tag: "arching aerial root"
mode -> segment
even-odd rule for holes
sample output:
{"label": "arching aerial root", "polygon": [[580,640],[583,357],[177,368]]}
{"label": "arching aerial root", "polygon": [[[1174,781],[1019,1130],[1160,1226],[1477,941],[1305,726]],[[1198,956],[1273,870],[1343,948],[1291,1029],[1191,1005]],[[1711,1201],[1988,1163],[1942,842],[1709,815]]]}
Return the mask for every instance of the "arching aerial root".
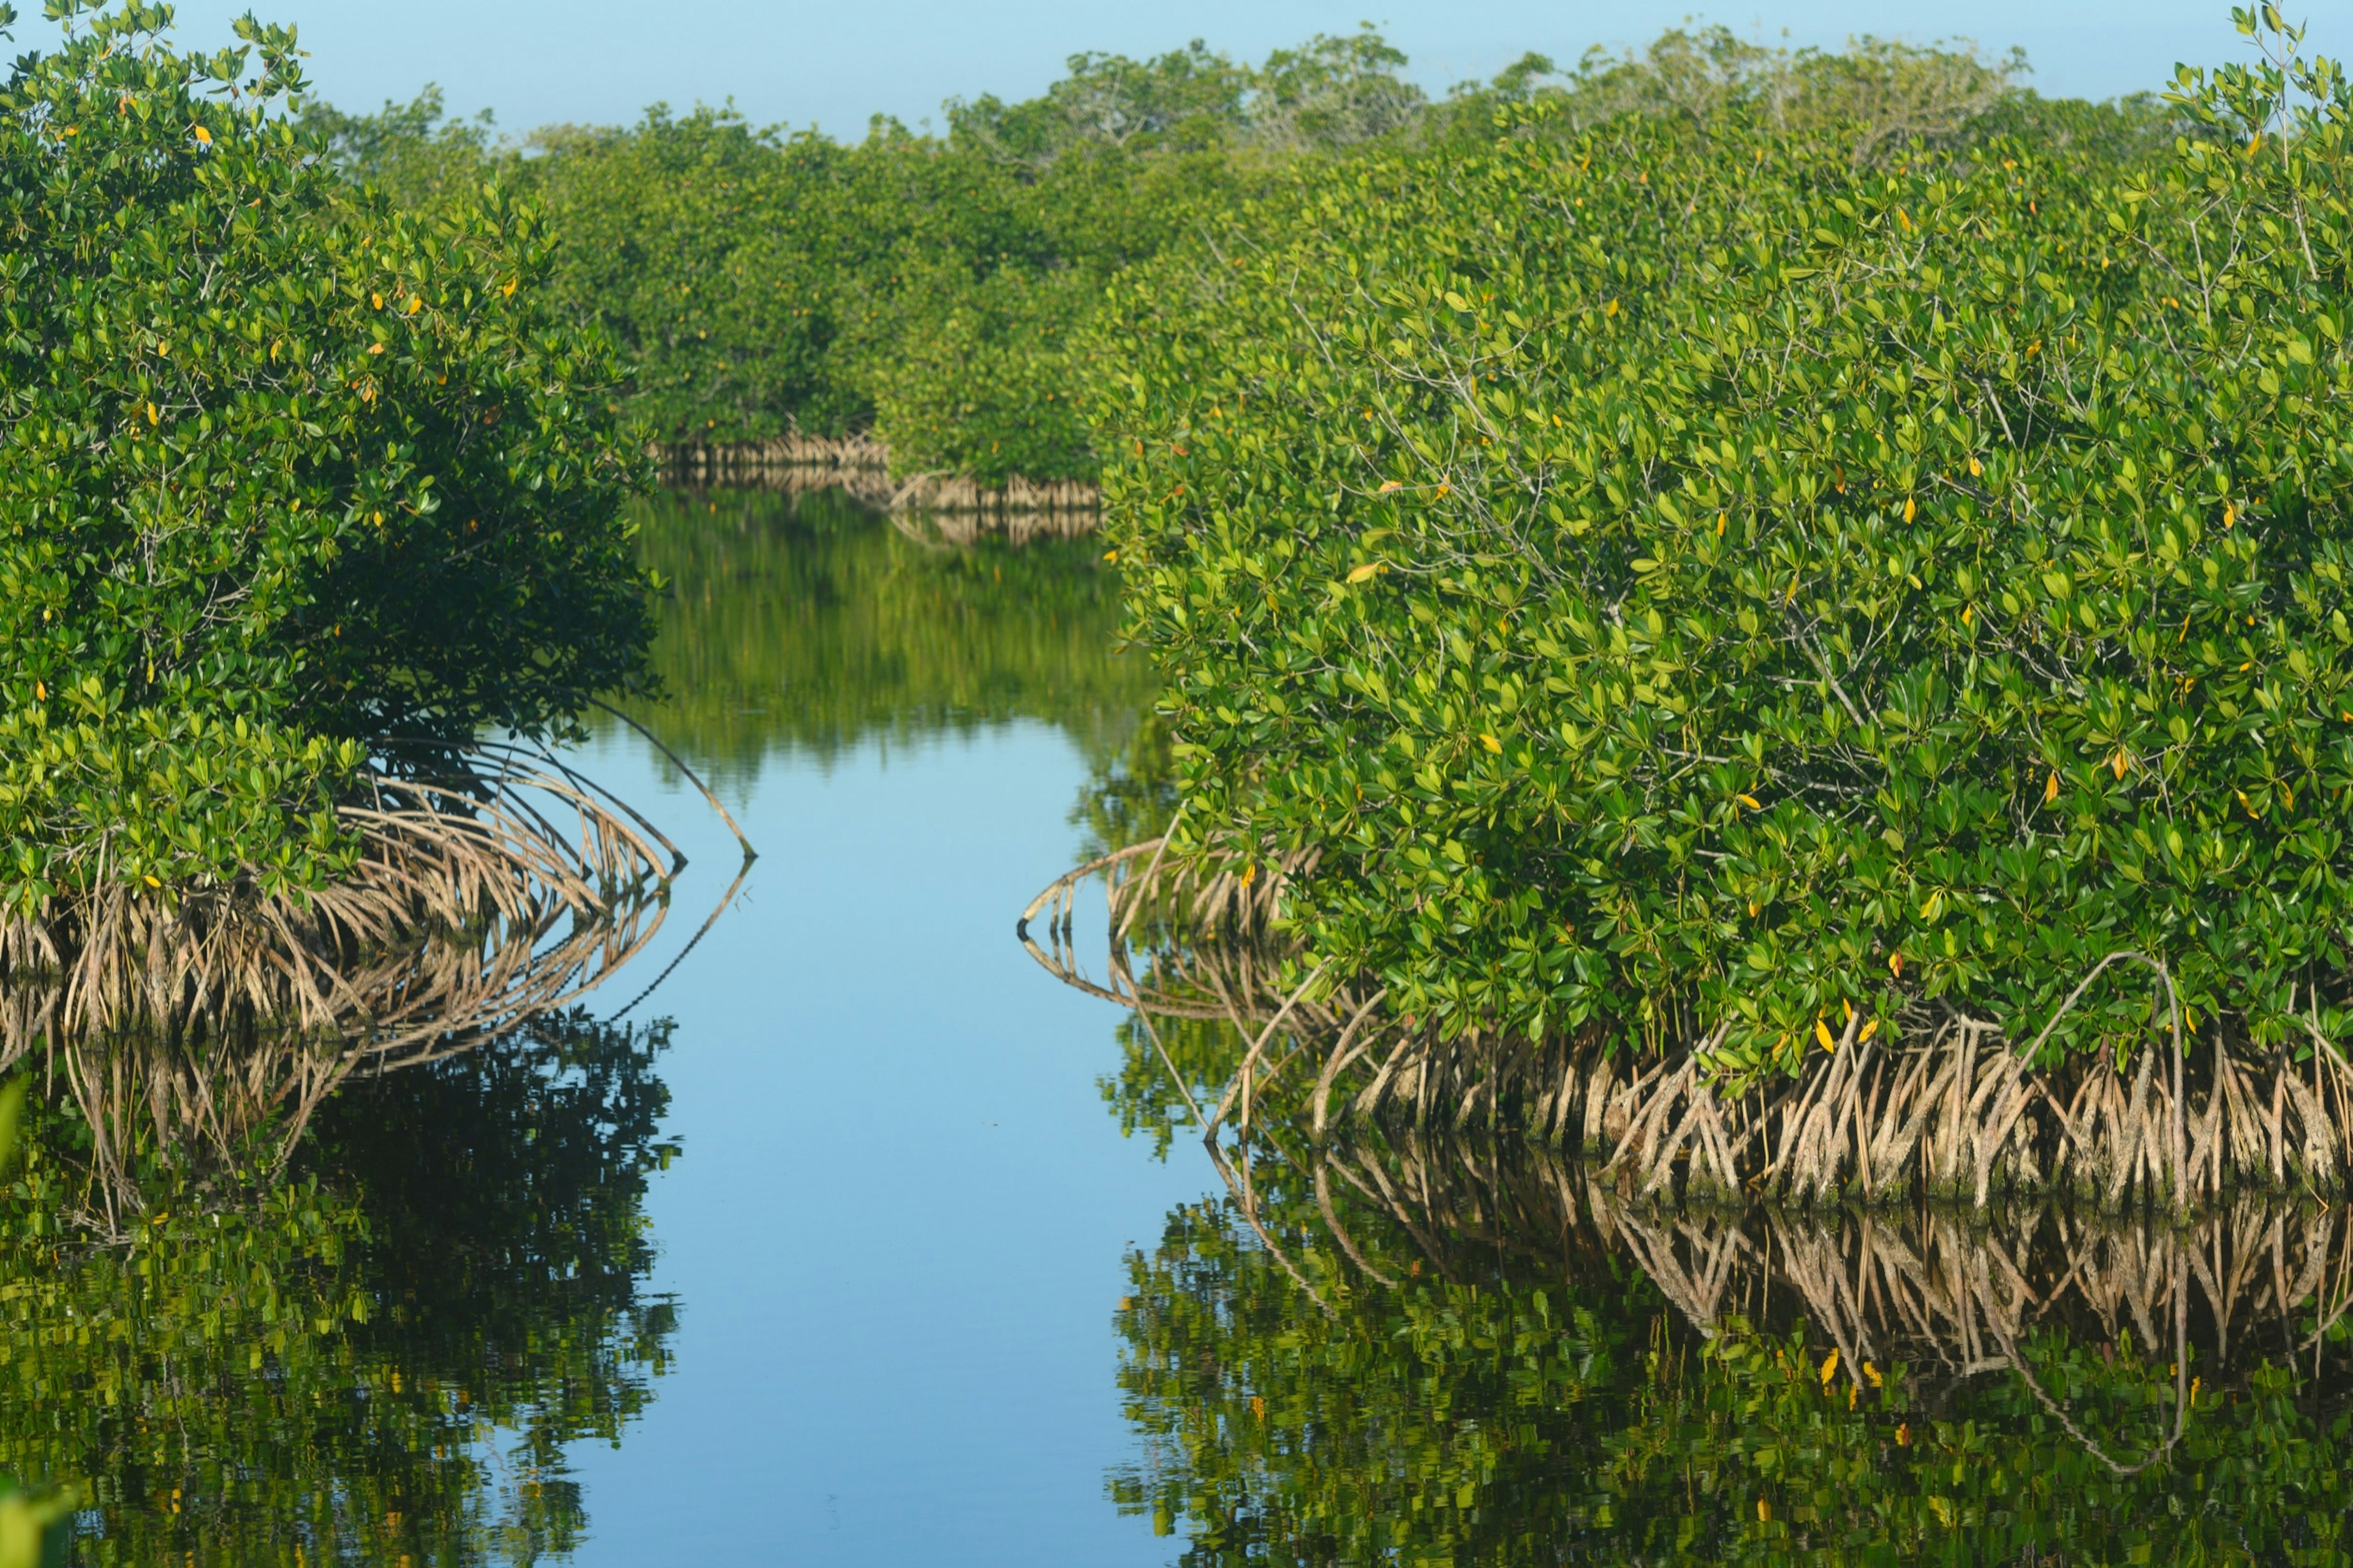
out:
{"label": "arching aerial root", "polygon": [[[2135,952],[2103,959],[2037,1037],[2019,1040],[1988,1021],[1921,1010],[1894,1038],[1862,1039],[1857,1015],[1830,1050],[1811,1054],[1802,1073],[1725,1095],[1709,1068],[1719,1036],[1691,1029],[1637,1054],[1604,1049],[1597,1034],[1536,1042],[1475,1029],[1449,1039],[1379,1011],[1366,984],[1278,984],[1288,953],[1269,936],[1289,865],[1255,879],[1196,861],[1175,864],[1158,838],[1097,858],[1050,883],[1024,912],[1019,932],[1035,959],[1063,981],[1153,1016],[1227,1017],[1237,1031],[1237,1083],[1223,1100],[1240,1122],[1277,1113],[1319,1136],[1354,1122],[1402,1130],[1518,1129],[1599,1163],[1632,1200],[1671,1202],[1714,1194],[1804,1205],[1930,1195],[1984,1207],[2004,1194],[2061,1194],[2112,1209],[2136,1204],[2208,1205],[2234,1191],[2338,1190],[2353,1183],[2353,1065],[2313,1026],[2302,1063],[2284,1046],[2261,1053],[2219,1036],[2186,1037],[2167,967]],[[2040,1047],[2095,980],[2115,965],[2141,966],[2156,978],[2158,1023],[2124,1056],[2033,1068]],[[1070,944],[1077,889],[1091,877],[1103,880],[1112,942],[1107,978],[1090,980]],[[1137,931],[1155,938],[1140,976],[1127,943]],[[1259,1037],[1287,1006],[1275,1039]],[[1043,916],[1047,948],[1029,933]]]}
{"label": "arching aerial root", "polygon": [[274,1117],[281,1163],[321,1100],[347,1078],[429,1060],[571,1001],[643,947],[659,927],[669,880],[682,862],[672,845],[625,806],[551,757],[494,744],[470,753],[470,773],[443,783],[376,774],[341,814],[364,846],[353,874],[322,890],[264,894],[249,881],[153,896],[120,890],[0,921],[0,1070],[31,1058],[65,1080],[90,1129],[109,1216],[137,1194],[126,1177],[130,1152],[151,1132],[157,1146],[201,1146],[227,1155]]}
{"label": "arching aerial root", "polygon": [[[1367,1077],[1375,1047],[1333,1037],[1324,1050],[1326,1087],[1302,1113],[1319,1127],[1352,1121],[1412,1129],[1518,1128],[1592,1160],[1634,1200],[1761,1196],[1796,1205],[1933,1195],[1984,1206],[2004,1194],[2061,1193],[2112,1209],[2134,1203],[2209,1203],[2232,1191],[2338,1190],[2353,1173],[2353,1068],[2325,1046],[2299,1065],[2283,1049],[2259,1060],[2207,1041],[2179,1056],[2165,1035],[2144,1040],[2122,1070],[2091,1058],[2041,1071],[1991,1024],[1950,1016],[1896,1043],[1856,1041],[1852,1026],[1836,1049],[1814,1055],[1799,1079],[1769,1080],[1736,1098],[1725,1095],[1707,1071],[1710,1038],[1691,1048],[1630,1058],[1573,1042],[1543,1046],[1471,1036],[1447,1042],[1395,1026],[1368,1034],[1394,1042]],[[1336,1116],[1324,1098],[1336,1089],[1345,1110]]]}

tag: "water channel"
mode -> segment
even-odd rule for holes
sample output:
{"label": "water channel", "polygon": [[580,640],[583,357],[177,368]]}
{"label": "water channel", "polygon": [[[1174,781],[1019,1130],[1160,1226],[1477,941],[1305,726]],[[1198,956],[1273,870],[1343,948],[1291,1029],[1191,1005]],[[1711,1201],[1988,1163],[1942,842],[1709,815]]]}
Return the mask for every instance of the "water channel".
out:
{"label": "water channel", "polygon": [[[1783,1216],[1664,1210],[1536,1145],[1450,1135],[1314,1145],[1270,1122],[1210,1160],[1186,1123],[1235,1068],[1241,1037],[1206,1006],[1143,1019],[1042,973],[1012,938],[1012,917],[1057,870],[1150,827],[1150,672],[1115,649],[1116,587],[1086,539],[946,541],[818,494],[667,494],[644,510],[647,559],[675,582],[658,658],[673,699],[638,715],[711,783],[761,855],[744,875],[730,831],[652,744],[607,723],[576,763],[670,833],[691,858],[657,937],[585,1001],[473,1051],[346,1087],[322,1109],[289,1179],[232,1200],[151,1172],[156,1198],[128,1247],[91,1249],[49,1218],[74,1201],[72,1163],[37,1159],[16,1180],[0,1290],[0,1470],[87,1484],[74,1560],[94,1563],[1478,1563],[1698,1560],[2342,1562],[2348,1437],[2342,1375],[2353,1230],[2320,1204],[2241,1205],[2183,1228],[2038,1212],[1984,1225],[1934,1215]],[[1155,994],[1246,994],[1250,958],[1163,949],[1141,959]],[[1101,907],[1081,899],[1056,953],[1104,950]]]}

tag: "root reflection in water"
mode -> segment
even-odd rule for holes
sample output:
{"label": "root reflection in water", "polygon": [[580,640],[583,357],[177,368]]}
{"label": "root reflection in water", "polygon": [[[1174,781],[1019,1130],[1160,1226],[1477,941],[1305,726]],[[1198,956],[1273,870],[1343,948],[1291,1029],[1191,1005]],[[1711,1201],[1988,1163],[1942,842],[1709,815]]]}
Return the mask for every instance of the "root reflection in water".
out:
{"label": "root reflection in water", "polygon": [[[1797,1086],[1724,1182],[1694,1178],[1710,1162],[1687,1052],[1554,1079],[1512,1082],[1485,1057],[1385,1016],[1366,986],[1300,987],[1300,964],[1265,933],[1258,889],[1187,887],[1154,912],[1130,889],[1151,882],[1149,847],[1089,869],[1112,886],[1107,960],[1082,963],[1071,936],[1077,877],[1050,886],[1021,922],[1031,954],[1065,982],[1123,1005],[1121,1068],[1104,1086],[1123,1125],[1162,1145],[1200,1135],[1224,1195],[1172,1212],[1159,1244],[1131,1254],[1121,1384],[1141,1457],[1111,1478],[1119,1504],[1191,1541],[1183,1562],[2095,1561],[2334,1560],[2353,1546],[2346,1353],[2353,1294],[2353,1214],[2302,1187],[2296,1163],[2218,1159],[2216,1125],[2245,1098],[2243,1083],[2193,1079],[2189,1142],[2209,1169],[2235,1173],[2182,1216],[2147,1178],[2167,1126],[2153,1070],[2059,1086],[2070,1115],[2118,1098],[2117,1136],[2140,1141],[2137,1180],[1978,1183],[1974,1163],[2014,1136],[1985,1142],[1961,1112],[2019,1096],[1993,1035],[1962,1021],[1918,1044],[1976,1060],[1948,1069],[1891,1051],[1875,1075],[1847,1039],[1845,1080]],[[1836,1127],[1821,1108],[1852,1089],[1881,1121],[1909,1077],[1907,1180],[1798,1180],[1764,1166]],[[1210,931],[1166,903],[1223,899]],[[2244,1145],[2290,1141],[2250,1125]]]}

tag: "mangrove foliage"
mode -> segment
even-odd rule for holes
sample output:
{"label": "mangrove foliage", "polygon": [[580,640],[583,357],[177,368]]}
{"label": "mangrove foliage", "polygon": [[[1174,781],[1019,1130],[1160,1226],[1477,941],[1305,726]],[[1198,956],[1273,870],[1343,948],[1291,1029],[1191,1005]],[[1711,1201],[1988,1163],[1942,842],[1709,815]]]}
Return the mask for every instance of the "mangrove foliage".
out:
{"label": "mangrove foliage", "polygon": [[1477,152],[1399,150],[1298,170],[1199,245],[1127,275],[1098,345],[1106,515],[1139,637],[1160,664],[1180,795],[1176,847],[1292,875],[1283,910],[1309,966],[1384,990],[1387,1011],[1443,1036],[1696,1048],[1704,1077],[1750,1082],[1936,1019],[1991,1021],[2041,1063],[2159,1035],[2301,1060],[2346,1035],[2353,857],[2341,820],[2353,792],[2353,89],[2268,13],[2240,17],[2260,60],[2182,73],[2166,102],[2181,132],[2155,158],[2114,114],[2108,134],[2052,134],[2024,115],[1975,137],[1876,136],[1852,117],[1789,118],[1766,94],[1727,91],[1680,113],[1623,113],[1578,128],[1552,102],[1505,105]]}

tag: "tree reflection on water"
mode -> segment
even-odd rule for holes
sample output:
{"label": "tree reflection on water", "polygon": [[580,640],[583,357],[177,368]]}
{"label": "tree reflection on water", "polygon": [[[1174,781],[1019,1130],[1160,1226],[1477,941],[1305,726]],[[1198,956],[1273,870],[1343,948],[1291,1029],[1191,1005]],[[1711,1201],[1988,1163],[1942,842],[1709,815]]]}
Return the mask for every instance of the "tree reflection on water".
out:
{"label": "tree reflection on water", "polygon": [[[1206,1155],[1225,1194],[1174,1211],[1157,1245],[1131,1253],[1119,1384],[1141,1454],[1110,1478],[1115,1503],[1184,1541],[1185,1564],[1735,1562],[1991,1563],[2346,1562],[2353,1546],[2347,1352],[2353,1293],[2353,1217],[2310,1196],[2247,1194],[2190,1218],[2021,1199],[1984,1213],[1927,1202],[1800,1207],[1677,1201],[1673,1189],[1644,1195],[1633,1174],[1521,1136],[1313,1125],[1314,1069],[1269,1070],[1254,1110],[1243,1107]],[[1103,1088],[1120,1123],[1169,1149],[1232,1081],[1254,1038],[1271,1064],[1326,1052],[1264,1038],[1275,955],[1161,934],[1134,960],[1118,952],[1100,985],[1072,969],[1066,935],[1039,955],[1065,977],[1146,1007],[1120,1022],[1121,1064]],[[1297,1010],[1297,1034],[1328,1043],[1346,1008]]]}
{"label": "tree reflection on water", "polygon": [[59,1226],[87,1177],[87,1128],[69,1110],[46,1113],[0,1215],[0,1469],[88,1482],[74,1552],[84,1563],[271,1564],[527,1562],[571,1549],[585,1518],[562,1448],[578,1437],[617,1438],[665,1368],[675,1309],[644,1289],[651,1247],[641,1212],[648,1175],[674,1154],[657,1131],[668,1094],[655,1070],[668,1028],[612,1026],[576,1013],[543,1016],[469,1053],[349,1085],[320,1109],[292,1178],[236,1194],[237,1173],[161,1163],[144,1173],[152,1200],[128,1247],[97,1246]]}
{"label": "tree reflection on water", "polygon": [[1190,1538],[1186,1563],[1728,1561],[2003,1562],[2342,1561],[2348,1507],[2344,1307],[2353,1292],[2353,1224],[2315,1204],[2228,1210],[2180,1229],[2027,1208],[1989,1227],[1936,1210],[1796,1215],[1630,1207],[1573,1163],[1522,1143],[1416,1142],[1317,1150],[1259,1136],[1217,1156],[1229,1193],[1172,1213],[1158,1246],[1131,1255],[1120,1384],[1145,1457],[1113,1478],[1117,1502]]}

